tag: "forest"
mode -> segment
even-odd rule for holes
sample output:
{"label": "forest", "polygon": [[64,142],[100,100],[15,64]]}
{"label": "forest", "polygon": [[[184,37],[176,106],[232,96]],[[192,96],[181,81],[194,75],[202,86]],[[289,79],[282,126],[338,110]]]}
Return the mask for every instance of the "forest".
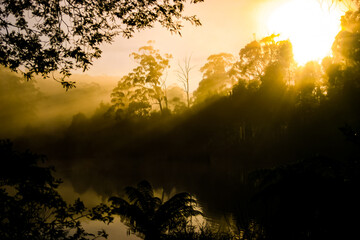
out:
{"label": "forest", "polygon": [[[332,54],[319,61],[310,61],[301,66],[294,59],[293,46],[291,40],[279,40],[279,34],[274,34],[251,41],[239,48],[238,55],[227,53],[212,53],[200,68],[201,76],[197,89],[192,92],[189,86],[194,68],[191,55],[171,67],[172,53],[164,53],[157,49],[156,42],[150,41],[128,57],[136,66],[120,78],[111,78],[106,85],[99,85],[94,81],[75,84],[76,75],[70,76],[70,70],[77,64],[85,69],[89,59],[97,57],[73,52],[82,56],[80,63],[72,64],[64,58],[65,69],[56,69],[50,58],[39,65],[24,64],[28,73],[14,72],[19,66],[3,56],[13,54],[0,49],[0,140],[0,239],[112,239],[110,234],[100,228],[96,235],[83,227],[84,222],[95,221],[111,224],[118,218],[131,235],[147,240],[164,239],[245,239],[249,240],[314,239],[354,239],[357,235],[359,209],[360,165],[360,8],[346,12],[341,18],[341,29],[332,45]],[[61,191],[62,180],[71,183],[73,190],[81,195],[92,189],[103,201],[86,207],[81,198],[70,204]],[[55,69],[63,74],[58,80],[44,79],[36,74],[46,75]],[[176,69],[177,84],[171,84],[168,75],[169,68]],[[4,12],[1,7],[0,15],[2,20]],[[158,20],[172,31],[168,24]],[[189,19],[198,24],[196,17]],[[69,59],[72,53],[65,53]],[[170,10],[163,15],[174,13]],[[61,95],[66,90],[69,94]]]}

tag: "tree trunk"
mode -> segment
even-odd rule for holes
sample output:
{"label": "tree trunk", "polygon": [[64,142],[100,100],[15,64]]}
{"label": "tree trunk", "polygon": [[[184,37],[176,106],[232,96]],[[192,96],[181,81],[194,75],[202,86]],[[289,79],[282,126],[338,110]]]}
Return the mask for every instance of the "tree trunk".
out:
{"label": "tree trunk", "polygon": [[161,99],[158,99],[158,102],[161,114],[163,111],[162,103]]}

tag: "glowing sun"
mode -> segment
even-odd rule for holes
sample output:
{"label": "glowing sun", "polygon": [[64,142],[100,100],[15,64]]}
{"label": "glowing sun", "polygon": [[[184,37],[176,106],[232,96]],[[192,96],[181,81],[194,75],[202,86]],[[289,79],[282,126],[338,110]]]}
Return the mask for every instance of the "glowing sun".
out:
{"label": "glowing sun", "polygon": [[280,33],[281,39],[289,39],[292,43],[293,47],[294,57],[298,64],[302,65],[311,60],[320,60],[324,57],[331,54],[331,47],[335,37],[340,30],[340,17],[345,13],[338,8],[321,5],[320,1],[316,0],[290,0],[285,2],[271,12],[267,20],[267,28],[272,33]]}

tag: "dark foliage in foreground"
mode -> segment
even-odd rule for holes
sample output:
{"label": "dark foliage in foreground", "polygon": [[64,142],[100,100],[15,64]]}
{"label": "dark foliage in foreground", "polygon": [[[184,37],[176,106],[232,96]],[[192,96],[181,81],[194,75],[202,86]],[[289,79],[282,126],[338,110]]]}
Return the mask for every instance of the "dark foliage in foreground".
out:
{"label": "dark foliage in foreground", "polygon": [[185,229],[181,231],[175,232],[171,234],[164,237],[163,239],[166,240],[231,240],[235,238],[236,237],[232,234],[227,232],[215,230],[208,226],[203,226],[205,227],[200,227],[200,229],[198,230],[194,230],[194,228],[191,228]]}
{"label": "dark foliage in foreground", "polygon": [[81,220],[85,218],[90,219],[97,219],[107,222],[112,221],[111,217],[105,214],[107,208],[104,204],[91,209],[87,209],[79,198],[75,203],[70,205],[66,203],[57,191],[60,181],[54,178],[52,174],[53,168],[39,166],[45,157],[27,151],[23,152],[18,152],[14,150],[11,142],[7,140],[0,140],[0,158],[1,162],[0,175],[0,238],[4,240],[17,239],[29,240],[40,239],[57,240],[62,239],[67,240],[93,239],[101,237],[107,238],[106,232],[102,230],[95,234],[89,233],[85,231],[81,224]]}
{"label": "dark foliage in foreground", "polygon": [[258,170],[251,175],[258,189],[252,200],[254,215],[259,223],[266,229],[266,239],[351,239],[357,235],[357,221],[355,220],[360,213],[360,209],[359,204],[360,198],[357,192],[360,186],[360,179],[359,177],[360,167],[358,159],[345,159],[337,160],[321,157],[316,158],[267,170]]}
{"label": "dark foliage in foreground", "polygon": [[[203,203],[203,209],[215,218],[224,215],[232,215],[235,221],[236,229],[234,236],[244,239],[304,240],[317,239],[356,239],[357,221],[352,220],[359,216],[358,195],[360,171],[359,167],[360,119],[360,65],[359,10],[346,13],[342,20],[344,29],[339,33],[333,46],[333,57],[324,59],[322,63],[312,62],[296,68],[292,59],[291,44],[287,41],[276,42],[274,35],[260,41],[252,41],[239,52],[240,60],[227,72],[231,57],[225,54],[213,55],[206,66],[203,79],[196,104],[179,115],[149,111],[136,117],[131,114],[118,114],[118,119],[107,115],[110,106],[102,105],[91,118],[81,114],[75,115],[70,125],[59,130],[54,134],[42,134],[34,130],[28,132],[15,141],[50,154],[58,168],[74,185],[77,191],[84,192],[90,187],[104,196],[112,196],[125,186],[144,178],[170,192],[173,186],[196,193],[199,201]],[[146,182],[129,191],[129,202],[121,198],[112,198],[113,213],[122,216],[132,231],[145,238],[194,239],[223,239],[223,235],[217,235],[213,232],[198,232],[184,228],[176,229],[159,220],[158,212],[165,205],[151,194],[152,190]],[[142,109],[143,101],[129,109],[130,104],[123,91],[118,91],[119,105],[124,106],[124,111]],[[4,200],[19,202],[22,198],[17,199],[5,188],[1,193]],[[228,73],[238,82],[231,89],[227,87],[231,82]],[[22,186],[14,184],[12,190]],[[131,195],[139,190],[141,195]],[[229,84],[221,86],[221,80]],[[159,103],[166,98],[158,97]],[[17,177],[16,172],[8,177]],[[5,215],[12,214],[3,209]],[[150,109],[150,101],[145,107]],[[50,179],[47,184],[54,183]],[[155,82],[158,87],[158,77]]]}
{"label": "dark foliage in foreground", "polygon": [[128,198],[112,197],[109,199],[111,202],[112,214],[119,215],[122,222],[129,228],[129,232],[137,235],[147,240],[156,240],[175,232],[182,226],[186,226],[189,222],[189,218],[194,216],[201,215],[200,211],[196,209],[197,200],[188,193],[185,192],[176,194],[166,201],[154,196],[154,191],[150,183],[146,181],[142,181],[135,187],[126,187],[125,191]]}

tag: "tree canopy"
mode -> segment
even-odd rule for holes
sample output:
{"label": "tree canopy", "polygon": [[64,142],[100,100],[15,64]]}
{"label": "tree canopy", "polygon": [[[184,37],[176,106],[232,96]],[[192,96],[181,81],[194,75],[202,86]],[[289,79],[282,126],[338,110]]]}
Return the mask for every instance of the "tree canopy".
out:
{"label": "tree canopy", "polygon": [[239,53],[239,60],[234,64],[229,72],[230,76],[236,79],[237,83],[244,84],[251,88],[260,85],[260,80],[265,74],[267,68],[274,63],[277,62],[284,68],[288,68],[292,65],[294,65],[294,62],[292,48],[290,41],[276,41],[276,38],[280,36],[273,34],[258,41],[256,40],[251,42],[241,49]]}
{"label": "tree canopy", "polygon": [[194,93],[195,101],[199,102],[203,102],[205,99],[215,95],[225,95],[232,88],[233,84],[228,72],[232,65],[235,60],[233,55],[228,53],[221,53],[219,54],[214,54],[208,57],[207,62],[204,66],[202,66],[200,70],[203,74],[203,79],[200,81],[198,89]]}
{"label": "tree canopy", "polygon": [[[105,42],[111,43],[116,35],[121,35],[127,38],[132,37],[136,31],[152,27],[158,22],[164,27],[174,33],[180,33],[184,21],[188,21],[196,25],[200,25],[200,21],[194,16],[187,16],[183,15],[185,0],[168,0],[164,1],[150,0],[143,1],[133,0],[129,1],[117,0],[100,1],[86,0],[51,0],[47,1],[37,0],[3,0],[0,6],[0,64],[9,68],[14,71],[22,70],[25,77],[29,79],[35,74],[40,74],[46,78],[51,72],[60,71],[63,75],[61,81],[64,87],[68,88],[73,86],[72,82],[65,81],[64,77],[69,76],[71,69],[80,68],[87,71],[94,59],[101,57],[100,45]],[[204,0],[191,0],[190,3],[198,3]]]}
{"label": "tree canopy", "polygon": [[[359,174],[360,144],[360,70],[359,11],[350,11],[342,19],[342,30],[337,36],[333,46],[333,56],[324,58],[322,63],[314,61],[301,66],[294,62],[291,43],[287,41],[276,41],[277,35],[272,35],[257,41],[253,41],[240,50],[239,58],[235,59],[230,53],[212,54],[201,69],[203,77],[194,95],[197,99],[194,105],[186,108],[188,86],[182,88],[170,86],[166,92],[160,83],[169,65],[169,55],[163,55],[151,46],[141,47],[138,52],[131,54],[137,65],[118,82],[111,95],[112,104],[101,104],[95,115],[76,114],[70,125],[59,128],[52,134],[37,132],[40,127],[23,134],[16,140],[45,150],[59,158],[55,160],[73,182],[74,188],[84,191],[90,188],[106,197],[114,195],[126,183],[131,183],[145,177],[164,184],[169,191],[170,186],[196,193],[198,198],[193,198],[189,193],[180,193],[166,201],[155,195],[153,187],[146,181],[140,182],[137,186],[125,188],[125,193],[110,198],[111,207],[105,210],[120,217],[131,233],[146,239],[210,239],[214,238],[181,230],[198,211],[195,204],[198,200],[202,202],[204,211],[209,211],[214,219],[222,217],[224,212],[233,215],[237,231],[231,232],[231,237],[241,239],[353,239],[357,234],[357,222],[353,220],[359,213],[357,190],[360,184]],[[56,193],[56,185],[51,178],[33,188],[48,170],[31,164],[23,169],[17,158],[22,154],[17,153],[1,159],[15,164],[10,168],[0,168],[0,212],[0,218],[6,228],[9,224],[7,219],[21,219],[17,222],[36,222],[34,229],[44,222],[40,209],[48,209],[55,197],[61,209],[71,217],[74,211],[84,211],[80,201],[70,206],[63,203]],[[14,106],[21,105],[29,116],[34,96],[25,92],[19,102],[14,102]],[[49,190],[46,203],[35,200],[26,195],[27,191],[37,193],[41,189]],[[66,219],[55,226],[61,234],[73,226]],[[12,94],[7,94],[12,85],[1,91],[1,100],[11,103]],[[188,60],[183,66],[184,82],[187,86],[190,66]],[[162,104],[167,104],[168,97],[170,109],[176,114],[161,115]],[[22,230],[23,226],[8,226],[11,231]],[[16,79],[14,87],[22,88],[23,81]],[[12,118],[0,118],[0,122],[11,122]],[[29,218],[19,216],[18,212],[25,212]],[[117,118],[104,114],[112,111]],[[17,168],[24,174],[17,175]],[[15,108],[10,106],[3,111]],[[46,228],[49,222],[45,219]],[[40,228],[39,232],[47,232]]]}
{"label": "tree canopy", "polygon": [[168,54],[161,55],[157,49],[154,49],[152,45],[140,47],[138,52],[131,53],[131,55],[138,65],[132,72],[125,76],[119,81],[117,86],[113,91],[111,95],[112,99],[111,100],[113,104],[111,110],[119,117],[123,118],[127,116],[140,117],[148,117],[152,108],[152,101],[155,101],[158,105],[161,112],[163,111],[163,102],[167,100],[164,92],[162,88],[162,83],[161,78],[166,70],[169,66],[169,60],[172,56]]}

